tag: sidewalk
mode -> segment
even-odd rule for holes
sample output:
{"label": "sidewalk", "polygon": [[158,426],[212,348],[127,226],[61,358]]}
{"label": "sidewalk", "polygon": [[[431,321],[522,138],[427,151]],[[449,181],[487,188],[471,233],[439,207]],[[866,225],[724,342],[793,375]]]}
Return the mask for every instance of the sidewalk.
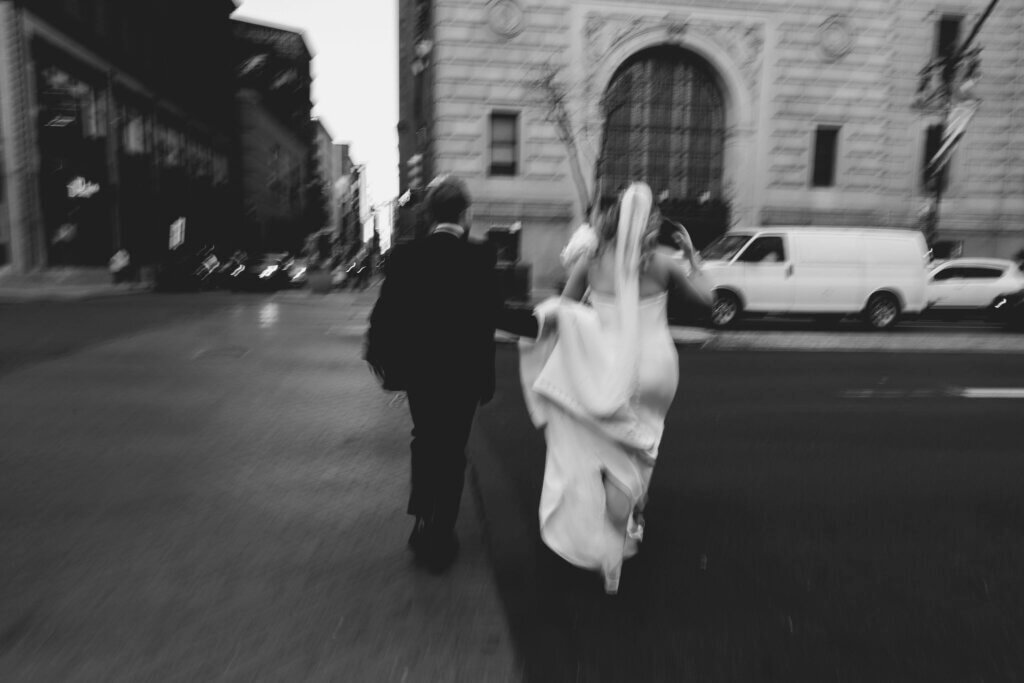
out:
{"label": "sidewalk", "polygon": [[0,680],[209,681],[375,681],[399,683],[512,683],[522,678],[486,553],[478,503],[467,485],[458,527],[463,551],[449,572],[438,577],[415,567],[405,543],[412,524],[404,509],[408,483],[409,415],[404,404],[379,389],[361,358],[361,339],[345,323],[366,316],[376,291],[313,296],[300,292],[240,300],[228,316],[216,315],[115,340],[10,373],[0,380],[0,431],[4,432],[0,485],[6,520],[0,543]]}
{"label": "sidewalk", "polygon": [[54,301],[66,301],[144,293],[152,290],[148,284],[136,283],[113,284],[109,272],[103,268],[53,268],[42,271],[25,274],[14,274],[0,269],[0,303],[12,303]]}

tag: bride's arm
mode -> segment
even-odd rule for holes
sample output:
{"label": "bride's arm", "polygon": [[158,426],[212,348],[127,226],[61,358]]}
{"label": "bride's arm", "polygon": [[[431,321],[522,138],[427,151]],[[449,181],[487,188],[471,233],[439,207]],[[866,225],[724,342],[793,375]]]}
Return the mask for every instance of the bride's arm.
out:
{"label": "bride's arm", "polygon": [[707,308],[712,305],[714,298],[711,288],[701,269],[700,263],[691,250],[686,255],[691,267],[688,275],[681,265],[672,258],[662,254],[657,254],[668,269],[669,281],[672,286],[678,289],[691,301]]}
{"label": "bride's arm", "polygon": [[562,292],[562,297],[570,299],[574,301],[582,301],[588,287],[588,274],[590,262],[590,258],[580,258],[574,265],[567,282]]}

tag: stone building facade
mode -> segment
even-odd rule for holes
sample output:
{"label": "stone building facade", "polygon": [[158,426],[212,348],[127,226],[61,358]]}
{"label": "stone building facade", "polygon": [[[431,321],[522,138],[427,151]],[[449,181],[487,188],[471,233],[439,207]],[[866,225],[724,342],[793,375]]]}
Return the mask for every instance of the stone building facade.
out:
{"label": "stone building facade", "polygon": [[[415,29],[409,12],[428,4],[429,26],[414,35],[402,34],[400,152],[403,164],[414,153],[427,153],[430,173],[452,172],[466,178],[474,198],[473,222],[477,233],[492,225],[522,224],[522,259],[532,264],[534,286],[546,287],[563,277],[556,257],[572,228],[583,220],[586,204],[634,177],[648,180],[668,208],[707,239],[732,224],[800,224],[914,226],[935,190],[923,173],[943,120],[940,112],[915,106],[920,70],[951,40],[963,40],[989,0],[872,0],[739,0],[694,2],[543,0],[402,0],[399,24]],[[973,91],[983,101],[950,163],[939,209],[939,238],[962,241],[966,254],[1010,256],[1024,245],[1024,0],[1001,0],[979,34],[983,76]],[[427,40],[428,59],[416,55],[414,44]],[[427,104],[413,103],[416,87],[424,91]]]}

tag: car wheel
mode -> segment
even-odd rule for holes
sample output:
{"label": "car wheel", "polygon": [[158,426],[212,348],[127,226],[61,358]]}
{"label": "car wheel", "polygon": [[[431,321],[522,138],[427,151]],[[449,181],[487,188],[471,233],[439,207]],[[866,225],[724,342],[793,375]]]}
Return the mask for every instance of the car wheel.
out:
{"label": "car wheel", "polygon": [[864,315],[865,321],[870,328],[878,330],[890,329],[898,322],[900,315],[900,305],[896,297],[888,293],[879,293],[872,296],[865,308]]}
{"label": "car wheel", "polygon": [[711,321],[713,326],[719,328],[724,328],[733,324],[739,318],[742,308],[739,299],[734,293],[727,291],[716,291],[714,300],[711,311]]}

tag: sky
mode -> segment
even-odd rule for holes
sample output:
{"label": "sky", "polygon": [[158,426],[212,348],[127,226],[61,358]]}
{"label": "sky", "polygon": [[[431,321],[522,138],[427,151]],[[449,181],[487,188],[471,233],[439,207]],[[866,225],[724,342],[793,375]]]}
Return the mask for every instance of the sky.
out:
{"label": "sky", "polygon": [[397,2],[392,0],[242,0],[234,18],[268,22],[302,31],[314,58],[312,63],[314,115],[322,120],[336,143],[350,143],[350,154],[356,163],[366,165],[368,194],[371,202],[380,203],[396,197],[398,184],[397,171],[398,158],[396,125],[398,121]]}

